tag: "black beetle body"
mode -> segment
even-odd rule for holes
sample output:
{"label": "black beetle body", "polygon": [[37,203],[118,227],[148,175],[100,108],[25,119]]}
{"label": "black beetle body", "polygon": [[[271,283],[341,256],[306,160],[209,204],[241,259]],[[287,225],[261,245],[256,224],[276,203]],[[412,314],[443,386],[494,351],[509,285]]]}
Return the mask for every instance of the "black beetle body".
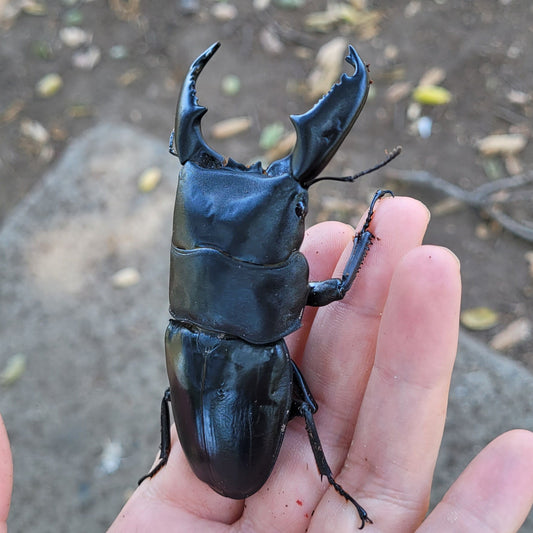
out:
{"label": "black beetle body", "polygon": [[321,306],[343,298],[355,278],[373,237],[368,228],[376,201],[389,191],[377,191],[362,230],[355,238],[352,253],[341,278],[309,283],[307,261],[299,251],[303,239],[309,186],[321,179],[351,181],[391,160],[399,151],[395,151],[384,163],[357,175],[343,178],[316,178],[343,142],[365,103],[369,83],[366,67],[350,45],[347,61],[356,69],[352,76],[344,75],[310,112],[291,118],[298,136],[293,153],[263,169],[259,163],[248,167],[221,156],[204,143],[199,122],[207,110],[198,104],[195,86],[200,72],[219,46],[216,42],[192,64],[182,87],[170,149],[183,165],[179,176],[174,214],[170,272],[170,320],[165,339],[167,367],[170,385],[162,401],[161,462],[144,478],[152,476],[166,463],[170,449],[168,404],[170,400],[181,445],[195,474],[221,495],[243,500],[260,489],[267,480],[276,461],[288,421],[295,416],[303,416],[320,475],[325,475],[337,491],[356,506],[363,524],[370,521],[365,510],[336,483],[323,453],[312,415],[318,408],[296,364],[292,361],[283,337],[299,328],[305,305]]}

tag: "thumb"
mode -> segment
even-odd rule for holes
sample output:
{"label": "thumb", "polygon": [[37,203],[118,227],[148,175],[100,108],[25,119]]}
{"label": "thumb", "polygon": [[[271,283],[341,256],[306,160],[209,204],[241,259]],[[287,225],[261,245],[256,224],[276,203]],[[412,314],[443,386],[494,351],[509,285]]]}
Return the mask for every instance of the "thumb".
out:
{"label": "thumb", "polygon": [[12,493],[13,477],[13,468],[12,459],[9,441],[6,429],[4,425],[3,420],[0,415],[0,533],[7,533],[7,519],[9,511]]}

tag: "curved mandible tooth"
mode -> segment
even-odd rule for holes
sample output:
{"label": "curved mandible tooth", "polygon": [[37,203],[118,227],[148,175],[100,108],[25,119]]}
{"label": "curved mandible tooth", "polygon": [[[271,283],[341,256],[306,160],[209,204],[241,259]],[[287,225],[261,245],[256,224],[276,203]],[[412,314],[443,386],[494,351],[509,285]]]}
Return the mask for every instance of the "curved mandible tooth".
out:
{"label": "curved mandible tooth", "polygon": [[201,120],[208,108],[199,105],[196,92],[196,82],[204,67],[221,45],[218,41],[212,45],[192,63],[183,83],[177,106],[175,120],[175,143],[176,151],[182,164],[190,160],[206,167],[221,166],[224,158],[208,146],[202,135],[201,128]]}
{"label": "curved mandible tooth", "polygon": [[329,92],[318,101],[313,108],[304,114],[290,117],[297,134],[297,139],[292,153],[282,160],[275,162],[270,165],[282,169],[289,163],[292,176],[305,188],[326,166],[338,149],[349,132],[364,106],[368,93],[369,81],[367,69],[353,47],[349,45],[349,53],[345,60],[355,68],[352,76],[342,75],[339,82],[332,87]]}

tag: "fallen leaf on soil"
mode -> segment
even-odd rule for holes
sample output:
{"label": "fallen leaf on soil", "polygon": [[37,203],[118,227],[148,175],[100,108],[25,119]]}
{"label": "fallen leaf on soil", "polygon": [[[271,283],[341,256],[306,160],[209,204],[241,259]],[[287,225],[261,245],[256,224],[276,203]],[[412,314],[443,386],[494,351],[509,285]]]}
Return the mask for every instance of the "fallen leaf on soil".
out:
{"label": "fallen leaf on soil", "polygon": [[137,79],[141,78],[143,74],[141,69],[136,67],[132,67],[117,78],[118,84],[125,87],[136,81]]}
{"label": "fallen leaf on soil", "polygon": [[502,351],[507,350],[531,337],[532,326],[530,321],[526,318],[522,317],[510,323],[505,329],[501,331],[493,337],[490,343],[491,347],[497,350]]}
{"label": "fallen leaf on soil", "polygon": [[111,8],[119,19],[124,20],[132,20],[136,18],[140,15],[140,0],[108,0]]}
{"label": "fallen leaf on soil", "polygon": [[59,29],[59,36],[61,40],[64,44],[70,48],[76,48],[84,44],[87,44],[91,42],[93,37],[92,33],[91,33],[76,26],[70,26]]}
{"label": "fallen leaf on soil", "polygon": [[72,58],[72,62],[75,67],[85,70],[92,70],[99,62],[101,58],[101,52],[98,46],[93,45],[84,50],[81,50],[73,54]]}
{"label": "fallen leaf on soil", "polygon": [[136,268],[130,267],[126,267],[116,272],[111,278],[112,284],[115,288],[126,288],[137,284],[140,280],[140,274]]}
{"label": "fallen leaf on soil", "polygon": [[465,327],[472,330],[483,330],[490,329],[498,323],[498,313],[487,307],[477,307],[475,308],[467,309],[462,312],[460,316],[460,322]]}
{"label": "fallen leaf on soil", "polygon": [[266,9],[269,5],[270,4],[270,0],[253,0],[253,5],[254,9],[258,11],[262,11]]}
{"label": "fallen leaf on soil", "polygon": [[138,182],[138,188],[140,192],[147,193],[153,191],[160,181],[162,176],[162,170],[158,167],[150,167],[143,172],[140,176]]}
{"label": "fallen leaf on soil", "polygon": [[224,139],[232,137],[250,129],[252,122],[252,118],[245,116],[240,117],[235,117],[221,121],[213,125],[210,130],[210,135],[216,139]]}
{"label": "fallen leaf on soil", "polygon": [[407,108],[406,112],[406,116],[409,121],[416,121],[421,116],[422,108],[421,104],[417,102],[410,102],[410,103]]}
{"label": "fallen leaf on soil", "polygon": [[22,354],[16,354],[11,357],[7,361],[5,366],[0,375],[0,384],[7,386],[11,385],[20,379],[24,373],[26,368],[26,357]]}
{"label": "fallen leaf on soil", "polygon": [[309,100],[315,100],[329,91],[333,84],[337,82],[342,71],[343,60],[347,50],[348,42],[342,37],[337,37],[322,46],[318,51],[315,62],[315,67],[308,77],[307,82],[308,91],[307,96]]}
{"label": "fallen leaf on soil", "polygon": [[522,91],[511,89],[506,95],[509,102],[514,104],[521,105],[525,105],[531,102],[532,98],[531,94],[526,93]]}
{"label": "fallen leaf on soil", "polygon": [[263,129],[260,136],[259,143],[260,148],[264,150],[271,150],[279,143],[282,138],[284,134],[284,125],[280,122],[275,122],[266,126]]}
{"label": "fallen leaf on soil", "polygon": [[285,47],[279,36],[271,29],[267,27],[261,30],[259,36],[259,40],[263,49],[268,53],[272,55],[280,55],[283,51]]}
{"label": "fallen leaf on soil", "polygon": [[225,3],[218,3],[214,4],[211,10],[212,15],[219,21],[226,22],[232,20],[236,18],[238,14],[238,10],[233,4]]}
{"label": "fallen leaf on soil", "polygon": [[25,104],[24,100],[20,99],[16,99],[10,103],[5,110],[0,116],[0,121],[6,123],[12,122],[22,110],[24,108]]}
{"label": "fallen leaf on soil", "polygon": [[451,93],[443,87],[432,85],[426,85],[420,86],[420,85],[414,89],[412,97],[417,102],[423,105],[437,106],[449,103],[452,97]]}
{"label": "fallen leaf on soil", "polygon": [[439,67],[433,67],[425,72],[420,79],[418,85],[419,87],[426,86],[439,86],[446,77],[446,72],[443,68]]}
{"label": "fallen leaf on soil", "polygon": [[406,81],[401,81],[393,84],[387,89],[385,97],[388,102],[392,103],[396,103],[401,100],[407,97],[410,93],[412,89],[412,82]]}
{"label": "fallen leaf on soil", "polygon": [[89,117],[93,115],[93,108],[89,104],[81,103],[77,103],[79,104],[74,104],[68,107],[67,112],[68,116],[72,118],[84,118]]}
{"label": "fallen leaf on soil", "polygon": [[61,77],[58,73],[51,73],[46,75],[39,80],[36,85],[36,92],[40,97],[44,98],[48,98],[56,94],[60,90],[63,85],[63,81]]}
{"label": "fallen leaf on soil", "polygon": [[524,169],[522,163],[518,157],[514,154],[509,154],[505,156],[504,162],[507,173],[511,176],[517,175],[523,173]]}
{"label": "fallen leaf on soil", "polygon": [[524,149],[527,144],[527,138],[525,135],[518,133],[514,133],[510,134],[497,134],[488,136],[478,141],[477,146],[478,150],[485,156],[500,154],[508,155],[517,153]]}
{"label": "fallen leaf on soil", "polygon": [[25,14],[35,16],[43,16],[47,14],[46,5],[42,3],[30,0],[26,0],[26,1],[22,3],[22,10]]}
{"label": "fallen leaf on soil", "polygon": [[28,119],[23,119],[20,124],[20,128],[21,134],[30,139],[36,143],[42,145],[48,142],[50,138],[49,132],[47,130],[40,122]]}
{"label": "fallen leaf on soil", "polygon": [[32,142],[24,141],[24,148],[30,155],[38,157],[41,161],[48,162],[54,157],[54,149],[50,142],[50,134],[46,128],[42,124],[37,121],[27,119],[23,119],[20,124],[20,131],[23,136]]}
{"label": "fallen leaf on soil", "polygon": [[282,8],[287,9],[295,9],[300,7],[304,5],[305,4],[305,0],[275,0],[275,4]]}
{"label": "fallen leaf on soil", "polygon": [[486,175],[491,181],[499,179],[504,176],[504,171],[502,166],[501,161],[494,158],[487,158],[482,160],[482,166],[483,170]]}
{"label": "fallen leaf on soil", "polygon": [[84,15],[82,10],[76,7],[72,7],[65,11],[62,16],[62,20],[65,25],[70,26],[74,26],[81,25],[84,19]]}
{"label": "fallen leaf on soil", "polygon": [[465,205],[461,200],[451,197],[442,200],[433,205],[430,210],[432,216],[442,216],[454,213],[462,209],[464,209]]}
{"label": "fallen leaf on soil", "polygon": [[357,30],[359,34],[359,40],[366,40],[376,35],[379,31],[378,24],[382,17],[382,14],[376,10],[367,11],[345,3],[331,3],[325,11],[315,12],[310,13],[305,19],[304,24],[308,30],[325,33],[329,32],[339,25],[347,25]]}

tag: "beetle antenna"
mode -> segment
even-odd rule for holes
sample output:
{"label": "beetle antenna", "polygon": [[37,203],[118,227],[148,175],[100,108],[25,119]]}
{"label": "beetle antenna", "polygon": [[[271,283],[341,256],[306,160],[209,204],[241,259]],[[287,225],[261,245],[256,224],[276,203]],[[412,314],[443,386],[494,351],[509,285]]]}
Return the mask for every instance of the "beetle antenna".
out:
{"label": "beetle antenna", "polygon": [[386,165],[400,154],[402,150],[402,146],[398,146],[392,150],[383,161],[370,168],[350,176],[340,177],[331,177],[327,176],[319,177],[309,181],[306,185],[308,187],[320,181],[325,180],[331,180],[345,182],[354,182],[358,178],[378,170]]}

